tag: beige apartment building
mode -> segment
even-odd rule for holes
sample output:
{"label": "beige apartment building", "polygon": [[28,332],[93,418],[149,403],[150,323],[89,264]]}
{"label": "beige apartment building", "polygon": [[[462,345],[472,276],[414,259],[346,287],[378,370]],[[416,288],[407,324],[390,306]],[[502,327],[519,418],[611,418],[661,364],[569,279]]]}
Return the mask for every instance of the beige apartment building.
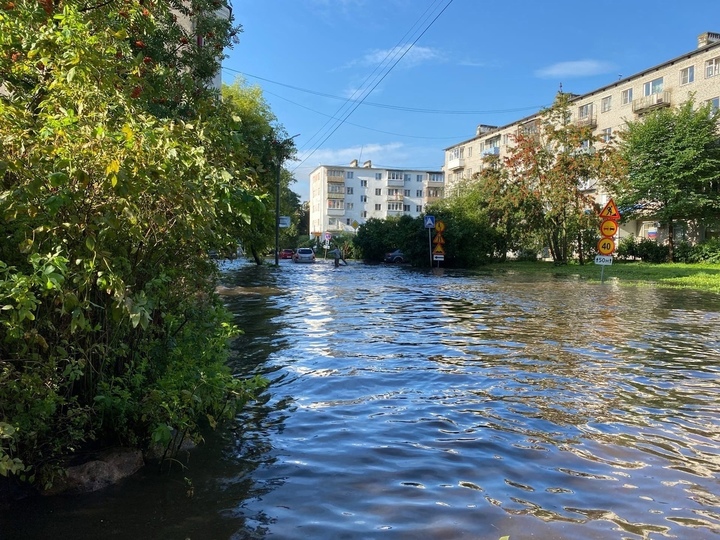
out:
{"label": "beige apartment building", "polygon": [[[595,134],[601,136],[602,141],[608,142],[629,121],[635,121],[643,114],[662,107],[675,107],[686,101],[693,95],[696,104],[711,103],[714,109],[720,108],[720,34],[706,32],[698,37],[697,49],[588,93],[571,98],[572,121],[592,127]],[[444,171],[446,176],[448,193],[462,189],[462,180],[467,179],[483,168],[483,157],[493,154],[504,158],[513,143],[513,136],[520,130],[532,128],[532,124],[538,120],[539,112],[504,126],[479,125],[474,137],[445,149]],[[618,236],[622,238],[631,234],[638,237],[653,238],[662,241],[665,233],[657,222],[648,220],[638,220],[622,224]],[[676,240],[703,240],[706,236],[717,235],[720,231],[694,230],[693,224],[678,224],[675,230]],[[602,206],[610,199],[595,182],[589,182],[584,188],[595,197],[595,201]]]}
{"label": "beige apartment building", "polygon": [[310,233],[316,236],[333,235],[342,232],[353,232],[370,218],[385,219],[389,217],[406,215],[416,217],[421,215],[427,205],[445,197],[444,172],[396,168],[373,168],[371,161],[366,161],[360,167],[357,160],[353,160],[348,167],[333,165],[320,165],[311,172],[309,197],[310,211]]}

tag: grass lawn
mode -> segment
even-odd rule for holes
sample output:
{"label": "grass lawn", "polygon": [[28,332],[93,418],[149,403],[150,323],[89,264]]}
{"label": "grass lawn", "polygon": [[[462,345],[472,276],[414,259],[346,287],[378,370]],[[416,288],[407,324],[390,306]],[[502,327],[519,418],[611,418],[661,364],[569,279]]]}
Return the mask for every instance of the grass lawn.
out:
{"label": "grass lawn", "polygon": [[[604,279],[616,279],[620,284],[641,286],[646,285],[683,289],[692,289],[720,293],[720,264],[694,264],[676,263],[654,264],[639,262],[623,262],[613,261],[612,265],[606,266],[604,270]],[[487,268],[494,271],[511,271],[581,276],[589,280],[600,281],[602,268],[591,261],[582,266],[576,263],[558,266],[551,262],[512,262],[490,264]]]}

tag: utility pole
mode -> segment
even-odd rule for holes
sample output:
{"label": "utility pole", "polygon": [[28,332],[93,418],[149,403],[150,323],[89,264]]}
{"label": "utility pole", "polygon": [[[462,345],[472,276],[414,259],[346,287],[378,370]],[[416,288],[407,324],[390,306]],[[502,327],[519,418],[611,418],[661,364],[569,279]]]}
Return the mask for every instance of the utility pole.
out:
{"label": "utility pole", "polygon": [[279,266],[279,235],[280,213],[280,192],[281,172],[284,155],[285,145],[301,134],[297,134],[282,141],[276,141],[276,160],[277,164],[276,171],[276,189],[275,212],[275,266]]}

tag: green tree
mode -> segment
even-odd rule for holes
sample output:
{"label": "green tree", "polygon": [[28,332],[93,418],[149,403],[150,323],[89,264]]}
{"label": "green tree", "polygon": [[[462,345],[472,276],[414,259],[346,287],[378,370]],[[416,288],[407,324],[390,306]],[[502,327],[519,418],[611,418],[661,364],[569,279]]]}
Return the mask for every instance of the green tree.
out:
{"label": "green tree", "polygon": [[625,220],[644,216],[656,219],[668,227],[669,260],[673,260],[674,240],[674,226],[678,220],[700,220],[717,216],[720,209],[720,145],[718,141],[718,120],[720,112],[712,111],[709,104],[697,108],[691,99],[676,108],[663,108],[650,113],[633,122],[628,122],[624,131],[620,131],[619,156],[624,164],[626,173],[608,186],[623,214]]}
{"label": "green tree", "polygon": [[523,227],[540,233],[556,263],[566,263],[573,251],[578,250],[582,261],[583,257],[582,232],[596,225],[595,213],[587,211],[593,208],[593,200],[584,189],[584,185],[599,180],[607,156],[605,152],[597,152],[594,146],[596,139],[593,135],[591,122],[572,122],[570,108],[570,95],[559,92],[551,107],[542,112],[534,123],[524,127],[516,136],[516,141],[503,165],[507,171],[507,180],[517,185],[506,192],[513,198],[521,195]]}
{"label": "green tree", "polygon": [[[253,137],[239,137],[243,120],[231,104],[223,104],[206,84],[218,69],[218,56],[236,30],[229,21],[202,15],[216,9],[212,2],[102,3],[92,6],[71,0],[60,3],[18,0],[0,13],[0,183],[0,436],[0,475],[15,474],[46,484],[65,456],[78,450],[86,442],[135,444],[170,443],[171,434],[196,434],[200,422],[230,416],[261,384],[236,380],[225,366],[228,339],[236,330],[215,291],[216,268],[206,255],[208,250],[228,247],[252,215],[265,220],[267,195],[254,167]],[[202,49],[177,22],[171,7],[197,15],[196,28],[206,40]]]}

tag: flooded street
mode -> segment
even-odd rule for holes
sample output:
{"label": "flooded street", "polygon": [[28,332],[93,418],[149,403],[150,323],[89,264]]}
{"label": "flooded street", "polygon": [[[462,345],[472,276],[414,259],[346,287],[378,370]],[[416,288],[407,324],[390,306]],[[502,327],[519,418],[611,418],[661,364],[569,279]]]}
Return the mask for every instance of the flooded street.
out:
{"label": "flooded street", "polygon": [[[720,539],[720,296],[706,293],[619,286],[611,279],[602,284],[572,278],[447,270],[439,275],[402,266],[350,264],[336,269],[328,262],[257,267],[241,260],[223,266],[223,294],[243,334],[233,344],[233,369],[241,376],[261,374],[271,381],[268,389],[231,426],[208,436],[206,444],[193,453],[187,470],[161,475],[148,469],[117,486],[96,494],[17,502],[0,520],[0,538],[209,539],[498,539],[506,534],[512,539]],[[189,482],[195,495],[186,495]]]}

